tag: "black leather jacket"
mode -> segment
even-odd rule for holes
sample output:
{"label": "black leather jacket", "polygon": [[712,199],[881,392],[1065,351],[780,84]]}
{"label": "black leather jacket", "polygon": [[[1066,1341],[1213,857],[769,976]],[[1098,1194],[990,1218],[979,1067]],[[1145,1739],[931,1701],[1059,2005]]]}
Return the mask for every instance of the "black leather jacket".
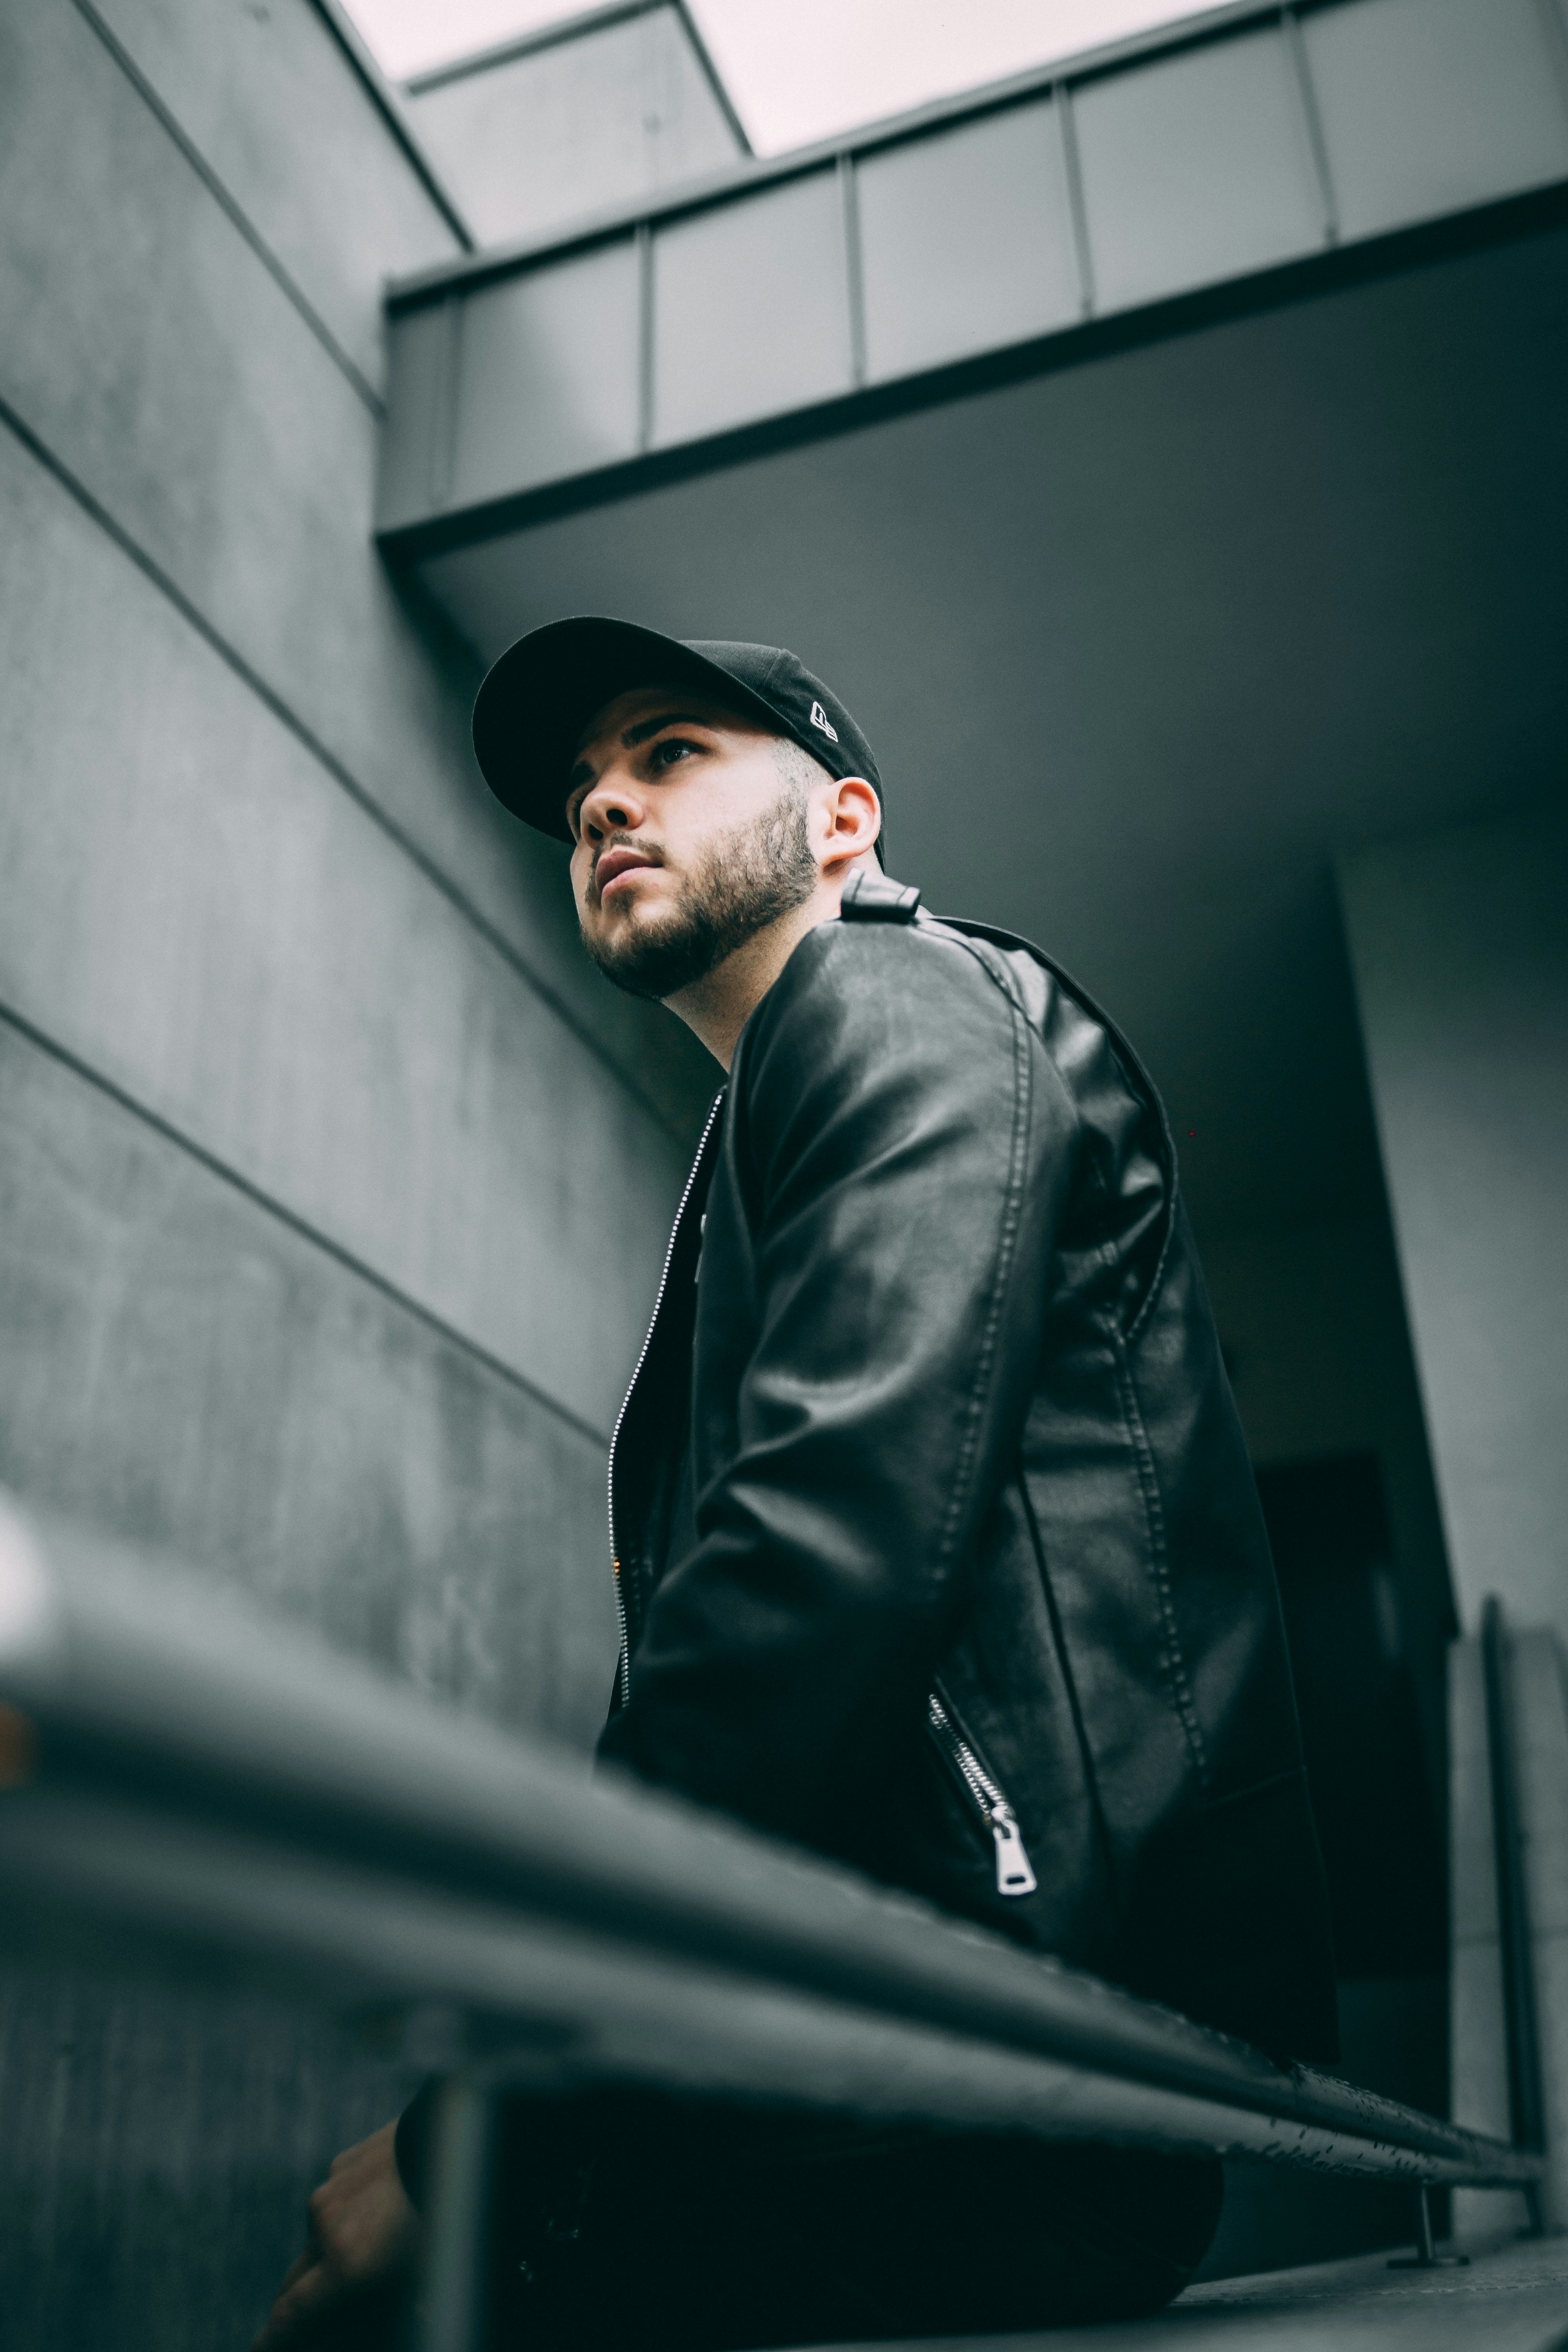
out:
{"label": "black leather jacket", "polygon": [[1011,935],[919,913],[917,893],[866,877],[836,920],[809,933],[746,1024],[678,1219],[658,1305],[611,1454],[611,1515],[626,1643],[602,1757],[1286,2055],[1331,2059],[1337,2046],[1327,1908],[1271,1562],[1254,1483],[1177,1183],[1174,1150],[1156,1090],[1117,1031],[1042,953]]}

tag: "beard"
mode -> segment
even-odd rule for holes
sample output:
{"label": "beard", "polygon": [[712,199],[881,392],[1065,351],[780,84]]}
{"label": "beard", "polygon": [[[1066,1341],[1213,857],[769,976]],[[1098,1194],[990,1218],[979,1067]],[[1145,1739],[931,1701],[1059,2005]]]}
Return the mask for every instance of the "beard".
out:
{"label": "beard", "polygon": [[790,785],[768,809],[707,845],[675,908],[657,927],[640,931],[631,924],[616,939],[594,939],[584,926],[583,943],[598,969],[615,986],[640,999],[661,1002],[703,978],[768,924],[807,901],[817,883],[818,870],[809,837],[807,797],[803,789]]}

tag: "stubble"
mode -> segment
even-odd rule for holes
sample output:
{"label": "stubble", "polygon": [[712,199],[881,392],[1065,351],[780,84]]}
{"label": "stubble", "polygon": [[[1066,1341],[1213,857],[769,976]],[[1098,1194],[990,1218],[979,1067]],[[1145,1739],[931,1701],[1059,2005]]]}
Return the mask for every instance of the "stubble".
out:
{"label": "stubble", "polygon": [[708,845],[671,912],[658,926],[642,931],[633,923],[609,938],[596,939],[583,928],[583,943],[598,969],[614,985],[637,998],[662,1002],[702,979],[767,925],[807,901],[817,883],[817,864],[810,843],[808,795],[801,785],[791,781],[770,808]]}

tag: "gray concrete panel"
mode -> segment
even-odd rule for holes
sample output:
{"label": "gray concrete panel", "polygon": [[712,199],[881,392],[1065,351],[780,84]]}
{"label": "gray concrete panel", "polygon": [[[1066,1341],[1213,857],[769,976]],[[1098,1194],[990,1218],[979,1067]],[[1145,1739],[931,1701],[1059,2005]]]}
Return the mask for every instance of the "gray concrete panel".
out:
{"label": "gray concrete panel", "polygon": [[654,237],[654,442],[671,444],[848,390],[852,380],[844,221],[837,176],[829,169],[660,228]]}
{"label": "gray concrete panel", "polygon": [[1077,317],[1079,297],[1059,124],[1050,101],[1037,102],[873,154],[857,166],[857,188],[861,242],[868,378],[874,382],[1047,331]]}
{"label": "gray concrete panel", "polygon": [[1342,235],[1353,237],[1468,206],[1568,173],[1568,38],[1550,22],[1555,0],[1368,0],[1368,5],[1325,8],[1304,15],[1301,28],[1321,116]]}
{"label": "gray concrete panel", "polygon": [[665,1132],[268,711],[42,469],[0,436],[0,626],[14,671],[3,709],[5,772],[28,781],[0,807],[0,996],[256,1184],[602,1430],[613,1416],[651,1298],[684,1156]]}
{"label": "gray concrete panel", "polygon": [[1269,266],[1321,243],[1324,218],[1289,47],[1281,31],[1272,28],[1155,61],[1138,70],[1094,81],[1074,94],[1072,104],[1082,169],[1096,309],[1115,310]]}
{"label": "gray concrete panel", "polygon": [[0,1077],[7,1109],[0,1132],[0,1477],[20,1493],[125,1538],[183,1557],[430,1691],[511,1727],[535,1727],[585,1749],[603,1718],[614,1664],[616,1626],[604,1507],[604,1448],[522,1387],[300,1235],[89,1081],[0,1022]]}
{"label": "gray concrete panel", "polygon": [[525,484],[556,478],[633,455],[638,446],[640,404],[639,260],[633,239],[627,236],[560,263],[483,288],[458,308],[458,348],[452,358],[454,423],[449,498],[459,505]]}
{"label": "gray concrete panel", "polygon": [[576,218],[731,163],[742,151],[676,9],[669,5],[409,93],[410,118],[458,196],[479,239],[491,245],[542,235]]}
{"label": "gray concrete panel", "polygon": [[211,0],[94,0],[95,7],[249,222],[372,383],[382,378],[381,284],[387,273],[423,267],[458,250],[453,232],[398,149],[367,89],[343,65],[332,34],[309,0],[269,0],[269,5],[211,5]]}
{"label": "gray concrete panel", "polygon": [[493,803],[468,753],[468,700],[479,673],[468,650],[405,606],[370,547],[375,419],[76,9],[32,0],[0,26],[0,394],[280,703],[547,982],[570,1000],[630,1081],[656,1097],[668,1071],[676,1125],[691,1119],[693,1073],[707,1060],[675,1024],[585,979],[559,856]]}
{"label": "gray concrete panel", "polygon": [[[37,1500],[187,1557],[461,1706],[586,1747],[603,1717],[616,1638],[604,1526],[602,1452],[545,1406],[315,1248],[83,1080],[0,1024],[0,1475]],[[220,1980],[154,1990],[21,1975],[1,1979],[0,2293],[7,2346],[60,2352],[203,2352],[248,2342],[300,2237],[304,2200],[336,2149],[380,2125],[407,2098],[412,2077],[319,2022],[224,1993]]]}

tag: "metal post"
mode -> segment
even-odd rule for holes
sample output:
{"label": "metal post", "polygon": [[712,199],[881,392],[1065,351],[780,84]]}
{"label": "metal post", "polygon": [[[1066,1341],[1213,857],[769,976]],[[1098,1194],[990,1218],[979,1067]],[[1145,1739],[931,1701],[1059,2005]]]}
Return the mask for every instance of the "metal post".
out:
{"label": "metal post", "polygon": [[[1546,2144],[1531,1933],[1524,1867],[1509,1655],[1500,1604],[1492,1595],[1483,1608],[1481,1640],[1490,1781],[1500,1966],[1507,2056],[1511,2137],[1515,2146],[1538,2153]],[[1544,2234],[1545,2216],[1541,2186],[1534,2182],[1524,2189],[1531,2235]]]}
{"label": "metal post", "polygon": [[1414,2268],[1458,2267],[1468,2266],[1469,2256],[1461,2254],[1440,2255],[1436,2252],[1430,2211],[1430,2191],[1427,2184],[1422,2184],[1417,2190],[1416,2245],[1415,2254],[1390,2259],[1388,2266],[1392,2268]]}
{"label": "metal post", "polygon": [[488,2315],[487,2275],[495,2142],[496,2096],[463,2075],[453,2075],[441,2090],[435,2126],[431,2202],[422,2281],[416,2309],[416,2352],[482,2352]]}

